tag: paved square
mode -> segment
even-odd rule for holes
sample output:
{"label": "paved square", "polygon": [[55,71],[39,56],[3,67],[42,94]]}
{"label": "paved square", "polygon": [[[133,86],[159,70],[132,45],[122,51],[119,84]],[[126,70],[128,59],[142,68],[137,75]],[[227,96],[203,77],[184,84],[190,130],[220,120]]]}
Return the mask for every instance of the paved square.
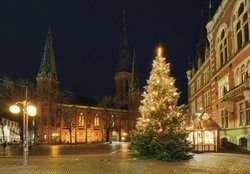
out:
{"label": "paved square", "polygon": [[[104,154],[96,153],[81,154],[81,150],[77,149],[80,154],[66,155],[32,155],[29,157],[30,161],[30,165],[27,167],[23,167],[22,164],[23,158],[19,155],[15,156],[11,155],[3,155],[4,152],[0,151],[0,174],[29,174],[33,173],[42,174],[109,174],[169,174],[204,174],[208,174],[212,173],[217,174],[250,174],[250,155],[246,154],[215,153],[205,153],[195,154],[193,159],[188,161],[172,162],[164,162],[153,160],[145,160],[139,159],[132,155],[127,146],[122,145],[121,148],[115,150]],[[79,148],[86,148],[86,146],[80,146]],[[95,147],[102,148],[104,145]],[[57,146],[51,146],[52,149]],[[75,149],[79,147],[71,147]],[[88,148],[92,148],[90,145]]]}

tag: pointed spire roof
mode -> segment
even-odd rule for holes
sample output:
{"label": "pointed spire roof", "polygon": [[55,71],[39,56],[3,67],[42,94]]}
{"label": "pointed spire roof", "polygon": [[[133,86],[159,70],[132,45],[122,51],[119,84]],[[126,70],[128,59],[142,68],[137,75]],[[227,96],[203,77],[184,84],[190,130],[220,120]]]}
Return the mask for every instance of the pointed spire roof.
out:
{"label": "pointed spire roof", "polygon": [[206,34],[206,30],[205,23],[204,19],[203,10],[201,10],[201,23],[200,30],[201,28],[200,35],[200,41],[204,39],[204,37]]}
{"label": "pointed spire roof", "polygon": [[211,21],[212,17],[212,5],[211,0],[209,0],[209,6],[208,17],[208,21]]}
{"label": "pointed spire roof", "polygon": [[135,51],[134,52],[132,67],[132,74],[130,87],[129,92],[138,92],[140,91],[139,86],[139,81],[138,77],[137,72],[136,60]]}
{"label": "pointed spire roof", "polygon": [[205,53],[206,49],[209,45],[209,43],[207,37],[207,32],[205,24],[204,15],[203,17],[203,12],[201,9],[201,20],[200,33],[200,37],[199,41],[197,45],[197,53],[196,58],[197,56],[197,62],[199,59],[202,63],[205,59]]}
{"label": "pointed spire roof", "polygon": [[42,58],[39,71],[38,72],[37,77],[49,77],[53,79],[58,80],[56,68],[54,53],[53,45],[52,40],[51,28],[51,24],[49,24],[48,32],[44,49],[43,57]]}
{"label": "pointed spire roof", "polygon": [[191,70],[192,68],[191,58],[189,56],[188,59],[188,63],[187,70]]}
{"label": "pointed spire roof", "polygon": [[127,35],[125,21],[125,10],[123,10],[123,29],[120,42],[119,55],[119,59],[117,68],[117,72],[128,72],[130,71],[129,60],[129,55],[128,46]]}

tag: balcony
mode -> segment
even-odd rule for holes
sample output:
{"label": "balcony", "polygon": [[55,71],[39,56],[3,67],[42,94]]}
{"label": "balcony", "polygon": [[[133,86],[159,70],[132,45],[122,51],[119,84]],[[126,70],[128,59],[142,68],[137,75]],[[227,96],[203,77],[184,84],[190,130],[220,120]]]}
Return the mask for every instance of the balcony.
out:
{"label": "balcony", "polygon": [[240,100],[245,98],[245,99],[249,100],[250,98],[250,78],[249,73],[245,73],[244,80],[245,81],[241,84],[228,91],[225,91],[224,94],[224,101],[230,100],[235,101]]}
{"label": "balcony", "polygon": [[234,112],[234,103],[240,100],[247,99],[245,100],[250,100],[250,78],[248,75],[245,77],[245,81],[241,84],[228,91],[225,91],[224,93],[224,97],[223,99],[224,103],[224,107],[230,112]]}
{"label": "balcony", "polygon": [[224,96],[223,100],[226,101],[237,101],[243,99],[244,99],[244,91],[247,90],[245,83],[243,83],[235,87],[228,91],[226,91],[224,92]]}

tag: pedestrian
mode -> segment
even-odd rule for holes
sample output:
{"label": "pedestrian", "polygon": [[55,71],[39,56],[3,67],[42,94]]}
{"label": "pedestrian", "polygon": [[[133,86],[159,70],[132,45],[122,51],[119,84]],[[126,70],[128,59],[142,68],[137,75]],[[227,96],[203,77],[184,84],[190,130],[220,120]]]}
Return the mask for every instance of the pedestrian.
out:
{"label": "pedestrian", "polygon": [[4,142],[2,143],[3,149],[5,151],[7,145],[6,142]]}

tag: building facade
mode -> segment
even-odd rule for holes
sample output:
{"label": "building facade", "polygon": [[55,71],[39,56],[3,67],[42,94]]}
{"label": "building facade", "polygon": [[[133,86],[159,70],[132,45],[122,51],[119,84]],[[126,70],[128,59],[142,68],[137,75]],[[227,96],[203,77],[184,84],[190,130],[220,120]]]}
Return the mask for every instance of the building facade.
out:
{"label": "building facade", "polygon": [[36,118],[37,127],[36,138],[41,142],[54,143],[58,142],[67,143],[71,142],[74,143],[90,143],[110,141],[129,141],[131,136],[131,132],[136,123],[136,119],[139,115],[139,102],[141,94],[139,89],[138,80],[136,69],[135,59],[134,58],[132,69],[129,62],[128,43],[125,22],[125,18],[124,18],[122,35],[121,37],[118,63],[116,73],[114,77],[115,83],[115,97],[119,104],[123,106],[124,109],[118,109],[94,107],[70,104],[58,103],[58,91],[59,81],[57,75],[52,39],[51,27],[49,25],[49,28],[43,55],[37,77],[37,90],[39,98],[38,116]]}
{"label": "building facade", "polygon": [[0,118],[0,144],[4,142],[10,143],[19,142],[20,140],[20,127],[19,123],[10,119],[8,119],[4,117]]}
{"label": "building facade", "polygon": [[222,0],[217,10],[213,16],[209,18],[206,27],[202,26],[202,29],[200,41],[197,46],[197,54],[193,62],[189,66],[187,73],[188,81],[188,91],[189,95],[188,100],[189,106],[189,110],[193,120],[205,114],[220,127],[219,133],[215,140],[219,148],[228,147],[233,147],[237,146],[243,149],[250,150],[250,106],[249,102],[250,98],[250,80],[249,76],[250,70],[250,44],[249,40],[250,14],[250,0]]}

